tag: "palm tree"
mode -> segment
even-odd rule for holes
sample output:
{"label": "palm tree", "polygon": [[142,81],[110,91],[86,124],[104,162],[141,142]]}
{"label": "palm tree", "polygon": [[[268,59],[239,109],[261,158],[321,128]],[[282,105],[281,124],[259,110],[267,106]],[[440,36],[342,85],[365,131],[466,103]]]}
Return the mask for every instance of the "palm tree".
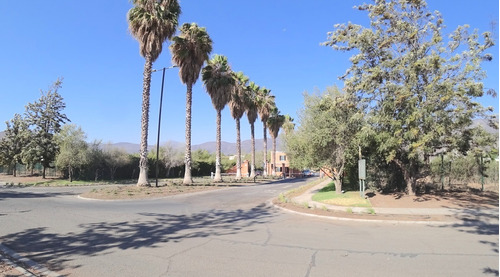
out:
{"label": "palm tree", "polygon": [[259,116],[263,124],[263,130],[264,162],[264,167],[263,176],[267,176],[268,172],[267,171],[267,121],[269,117],[270,113],[275,106],[274,97],[271,93],[271,90],[264,88],[259,90],[257,96],[258,110]]}
{"label": "palm tree", "polygon": [[[295,125],[295,123],[293,123],[294,119],[289,115],[287,114],[285,115],[284,116],[284,121],[282,126],[285,136],[284,135],[285,144],[289,142],[287,140],[292,136],[293,136]],[[289,171],[290,177],[292,172],[293,171]]]}
{"label": "palm tree", "polygon": [[254,124],[257,118],[258,113],[257,98],[257,94],[260,89],[260,87],[253,82],[251,82],[247,88],[245,98],[245,107],[247,116],[251,129],[251,142],[252,146],[251,161],[251,169],[250,178],[255,178],[255,137]]}
{"label": "palm tree", "polygon": [[267,122],[269,127],[270,132],[273,142],[273,148],[271,157],[272,167],[272,175],[275,176],[276,174],[275,169],[276,171],[276,140],[278,136],[279,131],[285,121],[285,116],[281,115],[278,109],[275,107],[271,112]]}
{"label": "palm tree", "polygon": [[283,129],[287,135],[291,134],[294,130],[295,126],[294,120],[290,115],[286,114],[285,116],[284,114],[284,122],[282,126]]}
{"label": "palm tree", "polygon": [[232,71],[225,56],[219,55],[214,55],[212,59],[208,61],[207,65],[202,70],[202,79],[205,85],[206,90],[212,99],[212,103],[217,112],[217,118],[216,122],[217,126],[216,143],[216,170],[214,178],[214,182],[222,182],[221,173],[221,112],[230,100],[232,91],[235,83]]}
{"label": "palm tree", "polygon": [[138,40],[140,48],[140,53],[145,59],[143,78],[142,108],[141,123],[141,131],[140,160],[139,165],[140,171],[137,186],[150,186],[148,179],[147,140],[148,133],[149,115],[150,89],[152,66],[153,62],[157,59],[162,51],[162,46],[163,42],[172,37],[175,33],[178,23],[178,18],[181,12],[181,9],[177,0],[131,0],[134,5],[128,12],[127,17],[131,34]]}
{"label": "palm tree", "polygon": [[191,167],[191,119],[192,97],[192,87],[196,82],[199,76],[202,67],[205,61],[207,61],[212,50],[212,41],[207,33],[205,28],[200,27],[195,23],[184,23],[180,29],[180,35],[173,38],[173,42],[170,48],[172,55],[172,62],[179,67],[179,75],[182,82],[187,85],[186,100],[186,112],[185,135],[185,167],[184,184],[192,184]]}
{"label": "palm tree", "polygon": [[240,120],[243,115],[245,111],[245,96],[247,89],[247,85],[249,78],[240,71],[234,74],[233,75],[235,81],[235,85],[232,91],[230,100],[229,105],[231,112],[232,117],[235,119],[236,123],[237,139],[236,137],[237,155],[237,161],[236,168],[237,166],[237,171],[235,179],[241,179],[241,148],[240,125]]}

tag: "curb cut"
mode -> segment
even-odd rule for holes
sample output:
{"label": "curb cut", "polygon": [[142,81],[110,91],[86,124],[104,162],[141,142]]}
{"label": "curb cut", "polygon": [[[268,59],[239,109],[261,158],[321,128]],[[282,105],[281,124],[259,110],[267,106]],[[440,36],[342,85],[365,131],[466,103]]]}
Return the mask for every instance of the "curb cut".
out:
{"label": "curb cut", "polygon": [[8,248],[1,244],[0,245],[0,251],[4,253],[9,256],[12,260],[5,258],[1,259],[8,263],[16,269],[26,276],[37,276],[24,268],[18,265],[20,261],[21,262],[29,267],[34,269],[38,272],[43,276],[56,277],[60,277],[61,275],[55,272],[51,271],[45,267],[27,258],[21,256],[12,250]]}

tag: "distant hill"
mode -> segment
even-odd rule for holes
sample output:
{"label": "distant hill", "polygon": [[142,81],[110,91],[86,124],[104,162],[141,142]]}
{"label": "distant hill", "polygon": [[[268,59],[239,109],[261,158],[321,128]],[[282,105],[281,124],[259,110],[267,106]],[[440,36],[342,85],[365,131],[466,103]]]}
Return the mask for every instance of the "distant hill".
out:
{"label": "distant hill", "polygon": [[138,144],[123,142],[119,142],[121,143],[103,144],[102,143],[102,148],[103,150],[107,150],[111,148],[116,148],[121,149],[125,151],[130,154],[139,153],[140,149],[140,145]]}
{"label": "distant hill", "polygon": [[[473,121],[472,126],[474,127],[479,126],[481,127],[488,133],[498,136],[499,132],[499,130],[494,128],[490,126],[488,120],[482,119],[477,119]],[[497,127],[499,123],[499,122],[497,116],[496,121]]]}
{"label": "distant hill", "polygon": [[[138,153],[140,148],[139,144],[120,142],[121,143],[107,144],[103,144],[103,149],[106,149],[110,147],[122,149],[131,154]],[[212,141],[211,142],[201,143],[203,144],[192,145],[192,152],[200,149],[206,150],[210,153],[215,153],[216,149],[216,142]],[[221,146],[221,152],[226,155],[232,155],[236,154],[236,143],[222,141]],[[242,153],[251,153],[251,140],[244,140],[241,144]],[[263,151],[263,139],[256,139],[255,143],[256,151]],[[181,142],[169,141],[172,145],[176,148],[184,149],[185,144]],[[280,139],[278,139],[277,144],[277,150],[283,150],[283,146]],[[267,145],[268,150],[272,150],[272,139],[268,138]],[[149,145],[148,148],[154,147],[154,145]],[[161,146],[165,144],[166,143],[162,143]]]}
{"label": "distant hill", "polygon": [[[106,144],[102,144],[102,148],[105,150],[111,148],[116,148],[121,149],[125,151],[130,154],[134,154],[139,153],[140,149],[140,144],[124,142],[120,142],[118,143]],[[173,141],[168,141],[176,148],[180,148],[184,146],[184,143],[177,142]],[[150,149],[156,145],[148,145],[148,150],[152,150]],[[161,143],[160,146],[164,145],[166,143]]]}
{"label": "distant hill", "polygon": [[[236,142],[230,142],[222,141],[221,146],[221,152],[226,155],[233,155],[237,153],[236,146]],[[213,142],[207,142],[202,144],[194,145],[192,146],[192,150],[195,151],[199,149],[204,149],[211,153],[215,153],[216,149],[216,142],[212,141]],[[251,153],[251,140],[243,140],[241,143],[241,149],[242,153]],[[255,151],[263,151],[263,139],[255,139]],[[283,144],[280,138],[278,138],[277,143],[277,150],[283,150]],[[267,143],[267,149],[272,151],[272,139],[268,138]]]}

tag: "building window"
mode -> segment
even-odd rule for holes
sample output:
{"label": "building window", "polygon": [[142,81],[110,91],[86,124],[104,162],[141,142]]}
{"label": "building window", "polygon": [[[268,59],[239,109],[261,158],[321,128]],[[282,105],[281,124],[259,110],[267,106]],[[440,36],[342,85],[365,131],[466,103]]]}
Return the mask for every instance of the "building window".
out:
{"label": "building window", "polygon": [[286,161],[286,155],[280,155],[279,158],[280,161]]}

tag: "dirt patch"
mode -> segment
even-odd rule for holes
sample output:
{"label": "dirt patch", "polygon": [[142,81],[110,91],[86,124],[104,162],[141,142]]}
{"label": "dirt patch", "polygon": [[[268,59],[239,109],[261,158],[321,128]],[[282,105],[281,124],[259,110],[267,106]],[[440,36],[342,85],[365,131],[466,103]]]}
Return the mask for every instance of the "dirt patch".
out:
{"label": "dirt patch", "polygon": [[189,186],[181,185],[177,186],[171,185],[172,186],[150,187],[124,186],[116,186],[101,188],[95,188],[87,192],[80,195],[80,196],[85,198],[109,200],[128,199],[160,198],[173,195],[196,192],[213,190],[225,187],[226,186],[195,186],[193,185]]}
{"label": "dirt patch", "polygon": [[46,180],[39,176],[21,176],[13,177],[12,175],[0,174],[0,183],[11,184],[11,185],[28,184],[34,184],[51,180],[57,180],[54,178],[47,177]]}
{"label": "dirt patch", "polygon": [[478,192],[470,191],[466,192],[462,191],[440,191],[434,193],[424,194],[415,196],[411,196],[401,193],[391,193],[387,194],[375,193],[368,193],[366,194],[373,207],[388,208],[466,208],[470,209],[491,208],[498,208],[499,204],[499,196],[498,192],[487,191],[483,192]]}

